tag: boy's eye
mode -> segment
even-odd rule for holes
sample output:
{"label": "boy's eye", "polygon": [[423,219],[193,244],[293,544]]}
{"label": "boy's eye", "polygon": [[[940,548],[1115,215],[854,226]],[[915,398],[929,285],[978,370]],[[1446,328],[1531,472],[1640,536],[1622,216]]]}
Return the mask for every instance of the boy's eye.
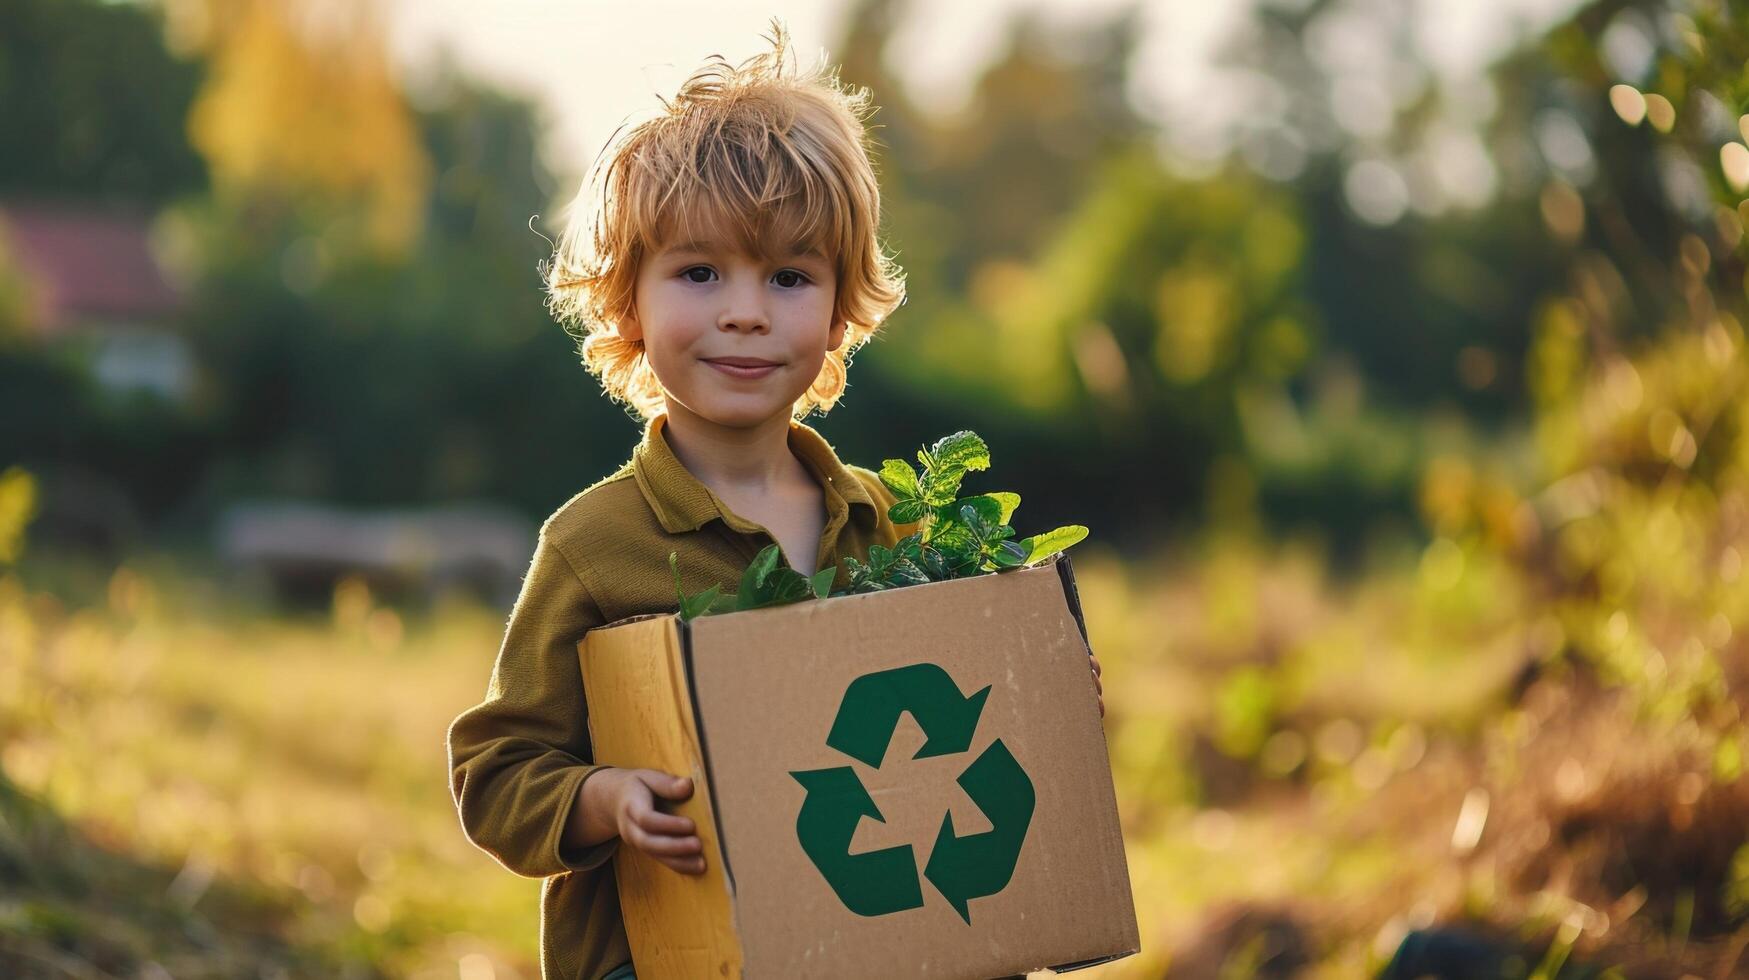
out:
{"label": "boy's eye", "polygon": [[[805,274],[793,269],[784,269],[774,274],[773,279],[780,286],[787,289],[797,288],[810,282]],[[711,277],[715,275],[714,270],[707,266],[693,266],[682,271],[681,275],[691,282],[701,284],[711,281]]]}

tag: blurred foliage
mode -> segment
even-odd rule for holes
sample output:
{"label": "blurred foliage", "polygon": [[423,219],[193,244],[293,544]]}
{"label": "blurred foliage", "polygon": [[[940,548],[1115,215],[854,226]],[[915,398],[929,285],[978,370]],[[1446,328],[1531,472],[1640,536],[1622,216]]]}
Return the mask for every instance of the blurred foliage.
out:
{"label": "blurred foliage", "polygon": [[23,344],[26,321],[34,300],[30,285],[10,244],[0,239],[0,350],[10,350],[14,357]]}
{"label": "blurred foliage", "polygon": [[213,263],[190,327],[205,360],[215,457],[206,489],[218,499],[240,493],[279,493],[371,503],[487,496],[542,514],[593,479],[594,468],[626,450],[607,428],[621,416],[579,372],[562,331],[553,330],[541,306],[536,266],[545,244],[526,227],[550,183],[537,157],[533,114],[526,104],[451,78],[416,115],[424,151],[438,177],[422,220],[427,230],[404,260],[380,261],[358,256],[324,224],[290,220],[251,235],[222,213],[189,217]]}
{"label": "blurred foliage", "polygon": [[[1749,694],[1749,580],[1742,575],[1749,525],[1749,398],[1745,398],[1743,185],[1729,170],[1749,132],[1743,62],[1749,16],[1721,5],[1593,4],[1502,71],[1542,58],[1597,152],[1587,180],[1551,175],[1529,202],[1564,249],[1563,268],[1525,323],[1528,427],[1490,442],[1454,441],[1419,466],[1418,508],[1432,541],[1341,590],[1320,578],[1321,561],[1250,537],[1216,538],[1172,565],[1162,591],[1141,596],[1116,573],[1082,588],[1112,604],[1088,609],[1089,622],[1115,624],[1093,642],[1126,682],[1107,713],[1133,840],[1142,840],[1138,893],[1192,918],[1174,937],[1179,971],[1242,962],[1266,938],[1269,969],[1342,977],[1378,970],[1410,929],[1460,937],[1517,965],[1510,975],[1590,975],[1609,965],[1625,976],[1734,975],[1743,969],[1745,818],[1749,816],[1742,709]],[[1646,76],[1626,83],[1603,59],[1636,39],[1648,47]],[[1261,851],[1271,860],[1238,865],[1232,858]],[[1369,843],[1391,859],[1369,864]]]}
{"label": "blurred foliage", "polygon": [[184,37],[201,51],[211,69],[187,116],[190,140],[211,166],[216,194],[227,207],[241,209],[255,222],[269,219],[258,212],[300,205],[313,208],[329,242],[354,240],[383,252],[403,252],[417,237],[431,169],[387,54],[377,9],[368,5],[299,5],[263,0],[173,0],[200,7],[177,15],[181,23],[201,23],[206,29]]}
{"label": "blurred foliage", "polygon": [[[1126,515],[1121,540],[1138,552],[1202,519],[1322,530],[1340,561],[1356,560],[1380,526],[1402,529],[1414,519],[1417,473],[1441,452],[1466,449],[1525,422],[1523,368],[1547,285],[1582,273],[1593,251],[1615,264],[1673,241],[1652,143],[1599,128],[1552,45],[1510,57],[1486,84],[1514,95],[1473,125],[1506,170],[1496,193],[1380,226],[1348,201],[1357,155],[1377,165],[1369,145],[1312,138],[1316,120],[1340,116],[1338,67],[1308,52],[1353,3],[1264,8],[1259,31],[1225,60],[1301,100],[1248,124],[1233,162],[1200,176],[1179,173],[1127,95],[1139,13],[1071,30],[1020,14],[964,110],[947,116],[915,103],[887,67],[902,4],[873,0],[853,6],[836,56],[850,80],[874,86],[891,239],[910,275],[910,300],[866,353],[845,406],[822,424],[849,459],[869,459],[939,431],[944,416],[1016,448],[1014,482],[1047,525],[1082,520],[1086,511]],[[538,158],[533,108],[440,66],[434,83],[410,90],[389,75],[369,8],[332,12],[283,0],[177,0],[162,7],[167,43],[200,65],[198,91],[183,90],[189,138],[213,172],[212,192],[193,187],[162,214],[158,235],[172,264],[195,285],[191,310],[175,326],[193,341],[201,381],[187,402],[116,407],[79,376],[76,355],[7,357],[19,396],[70,405],[60,438],[29,425],[5,437],[9,454],[51,476],[69,465],[103,480],[138,507],[146,525],[196,529],[236,495],[286,495],[368,503],[495,497],[538,517],[623,459],[636,432],[577,369],[541,307],[536,266],[547,246],[528,226],[560,189]],[[1536,147],[1551,118],[1582,121],[1594,145],[1598,192],[1634,231],[1628,240],[1583,223],[1579,244],[1546,227],[1580,192]],[[1431,88],[1396,119],[1406,147],[1450,131]],[[76,57],[64,30],[42,31],[38,48]],[[1281,170],[1268,147],[1300,145],[1298,170]],[[74,22],[90,0],[55,8]]]}
{"label": "blurred foliage", "polygon": [[0,564],[15,564],[23,551],[25,531],[36,510],[37,487],[34,478],[21,468],[12,467],[0,472]]}
{"label": "blurred foliage", "polygon": [[166,49],[159,16],[139,5],[60,0],[7,0],[0,11],[0,195],[33,194],[90,197],[113,201],[160,204],[181,193],[199,191],[206,186],[206,163],[184,135],[187,107],[204,74],[201,63],[177,58]]}

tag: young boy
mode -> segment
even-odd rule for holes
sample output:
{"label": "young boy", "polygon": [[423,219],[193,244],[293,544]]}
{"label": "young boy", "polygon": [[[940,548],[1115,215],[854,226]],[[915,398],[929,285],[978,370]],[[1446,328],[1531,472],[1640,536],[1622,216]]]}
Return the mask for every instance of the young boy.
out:
{"label": "young boy", "polygon": [[[449,732],[452,789],[467,836],[513,872],[542,878],[541,966],[545,978],[633,976],[610,858],[622,841],[681,873],[702,874],[705,860],[692,820],[663,812],[659,802],[685,800],[693,788],[688,777],[594,765],[576,648],[585,631],[629,616],[677,609],[667,555],[676,551],[687,592],[736,581],[760,548],[775,542],[792,568],[807,574],[896,541],[914,528],[894,525],[886,513],[896,499],[870,470],[842,464],[826,440],[797,419],[832,407],[845,389],[847,358],[903,300],[902,274],[879,248],[879,190],[865,148],[868,91],[842,88],[835,74],[786,68],[784,30],[776,26],[773,51],[733,68],[718,57],[692,76],[663,114],[624,133],[598,164],[547,270],[551,309],[579,335],[582,358],[610,394],[634,406],[646,420],[643,438],[626,464],[565,504],[545,522],[482,702],[456,718]],[[841,565],[835,588],[848,584]]]}

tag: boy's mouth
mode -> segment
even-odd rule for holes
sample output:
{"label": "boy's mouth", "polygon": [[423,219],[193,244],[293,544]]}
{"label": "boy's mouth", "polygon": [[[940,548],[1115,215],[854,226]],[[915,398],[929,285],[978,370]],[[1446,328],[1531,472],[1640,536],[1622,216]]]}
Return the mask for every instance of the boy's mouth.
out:
{"label": "boy's mouth", "polygon": [[757,358],[741,357],[706,358],[704,362],[732,377],[751,379],[763,377],[775,370],[780,365],[775,362]]}

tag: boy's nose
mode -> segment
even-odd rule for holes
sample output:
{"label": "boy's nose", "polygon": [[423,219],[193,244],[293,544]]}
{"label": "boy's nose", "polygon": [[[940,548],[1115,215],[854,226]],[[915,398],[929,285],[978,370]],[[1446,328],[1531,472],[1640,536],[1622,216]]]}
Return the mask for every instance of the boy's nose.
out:
{"label": "boy's nose", "polygon": [[719,317],[718,323],[719,329],[740,332],[769,332],[768,316],[758,304],[744,303],[725,309]]}

